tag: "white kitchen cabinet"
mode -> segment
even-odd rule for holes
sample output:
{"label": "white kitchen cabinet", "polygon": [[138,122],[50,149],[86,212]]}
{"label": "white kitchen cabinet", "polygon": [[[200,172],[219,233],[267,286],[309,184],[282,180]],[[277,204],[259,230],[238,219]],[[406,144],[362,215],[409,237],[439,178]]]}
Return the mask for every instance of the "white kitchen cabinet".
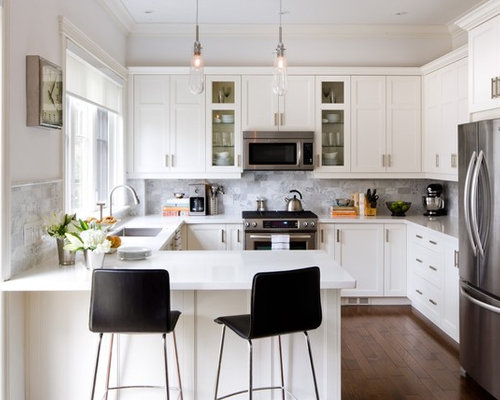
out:
{"label": "white kitchen cabinet", "polygon": [[407,246],[406,226],[403,224],[384,224],[384,231],[385,240],[384,249],[384,296],[407,296],[407,257],[406,250]]}
{"label": "white kitchen cabinet", "polygon": [[421,86],[420,77],[414,76],[359,76],[351,78],[351,172],[421,172]]}
{"label": "white kitchen cabinet", "polygon": [[412,306],[418,310],[431,321],[458,342],[459,296],[459,279],[456,264],[457,257],[455,252],[458,246],[457,240],[423,227],[411,226],[408,230],[408,296],[412,302]]}
{"label": "white kitchen cabinet", "polygon": [[500,84],[499,80],[500,72],[500,14],[471,29],[468,34],[469,58],[469,86],[470,90],[469,109],[471,113],[488,110],[500,107]]}
{"label": "white kitchen cabinet", "polygon": [[315,147],[316,153],[315,172],[348,172],[350,168],[350,77],[334,76],[316,76],[316,89],[315,93],[316,101],[316,121],[317,131],[315,137]]}
{"label": "white kitchen cabinet", "polygon": [[133,81],[134,88],[133,95],[133,128],[132,161],[133,167],[132,176],[138,177],[145,176],[166,177],[180,173],[195,174],[205,172],[205,105],[204,96],[197,96],[190,93],[189,88],[189,77],[185,75],[135,75]]}
{"label": "white kitchen cabinet", "polygon": [[189,224],[187,227],[187,250],[241,250],[243,239],[242,232],[243,228],[242,224]]}
{"label": "white kitchen cabinet", "polygon": [[424,155],[423,160],[425,172],[439,178],[444,176],[451,180],[458,180],[458,154],[457,125],[468,122],[469,118],[467,99],[467,58],[463,58],[428,74],[424,75],[424,130],[423,139]]}
{"label": "white kitchen cabinet", "polygon": [[459,281],[458,258],[458,239],[450,239],[445,243],[444,252],[445,250],[444,263],[444,284],[443,293],[444,297],[443,301],[442,318],[441,322],[443,330],[456,341],[459,342]]}
{"label": "white kitchen cabinet", "polygon": [[207,171],[220,172],[241,172],[242,137],[241,132],[241,76],[206,76],[206,149]]}
{"label": "white kitchen cabinet", "polygon": [[251,75],[242,77],[242,130],[305,130],[314,131],[315,125],[315,108],[314,97],[315,81],[314,76],[288,76],[288,90],[284,96],[276,96],[272,90],[272,76],[266,75]]}

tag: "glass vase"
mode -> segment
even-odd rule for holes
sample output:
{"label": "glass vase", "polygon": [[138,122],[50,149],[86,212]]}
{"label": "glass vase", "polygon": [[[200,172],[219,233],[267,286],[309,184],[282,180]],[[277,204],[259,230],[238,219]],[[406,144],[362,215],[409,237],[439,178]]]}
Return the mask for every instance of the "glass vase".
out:
{"label": "glass vase", "polygon": [[91,270],[101,268],[103,267],[104,261],[105,253],[97,252],[90,250],[84,250],[84,255],[85,265],[87,269]]}
{"label": "glass vase", "polygon": [[66,243],[64,238],[56,238],[58,253],[59,265],[63,266],[68,265],[74,265],[75,263],[75,259],[76,253],[68,250],[65,250],[64,247],[65,243]]}

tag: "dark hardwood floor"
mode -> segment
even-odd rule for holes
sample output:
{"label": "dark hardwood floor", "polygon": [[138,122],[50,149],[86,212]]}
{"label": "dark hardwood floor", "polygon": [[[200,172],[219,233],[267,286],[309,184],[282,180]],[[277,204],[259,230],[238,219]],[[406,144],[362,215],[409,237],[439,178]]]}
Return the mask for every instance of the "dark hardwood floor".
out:
{"label": "dark hardwood floor", "polygon": [[453,400],[462,399],[489,400],[493,398],[469,378],[465,378],[460,375],[460,367],[458,359],[458,348],[455,343],[446,337],[409,306],[342,306],[342,400],[400,400]]}

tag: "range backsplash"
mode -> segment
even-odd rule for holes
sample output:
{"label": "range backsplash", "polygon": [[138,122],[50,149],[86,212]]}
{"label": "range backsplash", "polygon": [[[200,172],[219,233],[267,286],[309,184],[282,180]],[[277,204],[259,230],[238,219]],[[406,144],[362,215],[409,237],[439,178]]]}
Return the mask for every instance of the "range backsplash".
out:
{"label": "range backsplash", "polygon": [[[392,200],[412,201],[412,206],[407,215],[421,215],[425,211],[422,202],[422,197],[428,184],[437,182],[433,180],[397,179],[314,179],[312,172],[289,172],[264,171],[260,172],[244,172],[240,180],[210,180],[206,182],[223,185],[225,194],[219,197],[219,213],[232,214],[238,214],[243,210],[256,210],[256,198],[262,198],[266,199],[267,210],[285,210],[284,196],[289,196],[290,189],[297,189],[303,194],[303,209],[312,210],[319,214],[326,214],[333,203],[334,199],[347,197],[356,192],[366,192],[367,188],[376,189],[379,195],[378,210],[379,215],[390,215],[389,211],[385,206],[385,201]],[[127,182],[138,191],[140,198],[144,200],[139,207],[134,210],[137,215],[159,214],[166,200],[173,197],[173,192],[184,192],[188,196],[190,183],[199,183],[201,180],[131,180]],[[456,203],[458,198],[458,186],[456,182],[438,182],[444,185],[444,195],[447,202],[448,214],[454,216],[458,216],[458,208]]]}

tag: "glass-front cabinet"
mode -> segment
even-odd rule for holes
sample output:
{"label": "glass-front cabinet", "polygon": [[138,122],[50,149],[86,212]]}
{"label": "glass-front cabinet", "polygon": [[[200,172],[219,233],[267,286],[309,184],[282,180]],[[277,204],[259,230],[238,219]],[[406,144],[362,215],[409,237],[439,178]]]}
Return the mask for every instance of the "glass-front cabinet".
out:
{"label": "glass-front cabinet", "polygon": [[207,170],[223,172],[224,171],[231,172],[241,171],[241,155],[242,141],[240,105],[241,93],[241,78],[238,76],[206,76],[206,104],[207,110],[206,114],[207,118],[206,126],[207,138]]}
{"label": "glass-front cabinet", "polygon": [[347,172],[350,168],[350,117],[349,113],[350,101],[350,78],[337,76],[317,76],[316,81],[317,127],[315,147],[316,147],[316,166],[315,171],[320,172]]}

